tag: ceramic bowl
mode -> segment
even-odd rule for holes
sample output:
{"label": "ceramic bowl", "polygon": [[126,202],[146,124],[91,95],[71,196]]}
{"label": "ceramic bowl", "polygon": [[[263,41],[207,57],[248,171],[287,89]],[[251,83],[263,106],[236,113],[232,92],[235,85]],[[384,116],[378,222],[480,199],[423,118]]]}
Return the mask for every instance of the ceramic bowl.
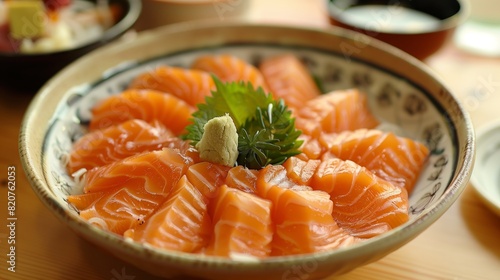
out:
{"label": "ceramic bowl", "polygon": [[471,179],[472,185],[486,205],[496,214],[500,215],[500,131],[500,121],[494,121],[479,128],[477,132],[477,152],[474,170]]}
{"label": "ceramic bowl", "polygon": [[[118,21],[104,32],[101,38],[95,41],[70,49],[54,52],[30,54],[0,52],[0,82],[4,85],[23,90],[37,90],[50,78],[67,65],[76,59],[97,48],[109,42],[118,38],[133,27],[141,12],[141,1],[133,0],[109,0],[110,5],[118,5],[121,10]],[[96,0],[91,1],[96,2]]]}
{"label": "ceramic bowl", "polygon": [[386,0],[379,1],[365,0],[344,1],[340,0],[327,0],[330,24],[357,31],[383,41],[397,47],[422,60],[428,57],[437,51],[448,41],[458,25],[464,21],[468,14],[468,2],[463,0],[448,0],[436,1],[428,0],[418,1],[404,0],[400,1]]}
{"label": "ceramic bowl", "polygon": [[[448,88],[418,60],[386,44],[375,42],[369,45],[361,45],[353,32],[341,29],[323,30],[242,23],[213,23],[202,26],[186,24],[168,26],[141,34],[138,39],[128,44],[112,44],[88,55],[66,68],[40,90],[30,105],[21,128],[20,141],[20,153],[24,169],[35,193],[58,218],[81,236],[105,249],[111,254],[155,275],[182,278],[189,276],[204,279],[320,279],[330,275],[338,275],[379,259],[397,249],[417,236],[444,214],[466,187],[472,171],[474,151],[474,134],[470,119]],[[79,217],[77,213],[66,201],[67,195],[75,192],[75,184],[65,171],[63,160],[75,139],[85,131],[85,124],[90,117],[90,108],[99,100],[123,90],[136,75],[163,64],[186,67],[201,54],[230,53],[255,64],[264,57],[286,52],[293,53],[303,60],[317,79],[321,80],[325,91],[358,87],[367,93],[371,110],[389,127],[398,127],[399,134],[424,142],[432,152],[410,199],[410,221],[394,230],[348,248],[321,253],[286,257],[275,257],[259,261],[240,261],[160,250],[129,241],[91,225]],[[345,52],[354,48],[358,49],[356,53]]]}
{"label": "ceramic bowl", "polygon": [[222,21],[242,16],[246,11],[249,5],[250,0],[144,0],[142,13],[137,22],[136,27],[140,30],[150,29],[169,24],[187,21],[210,20],[215,20]]}

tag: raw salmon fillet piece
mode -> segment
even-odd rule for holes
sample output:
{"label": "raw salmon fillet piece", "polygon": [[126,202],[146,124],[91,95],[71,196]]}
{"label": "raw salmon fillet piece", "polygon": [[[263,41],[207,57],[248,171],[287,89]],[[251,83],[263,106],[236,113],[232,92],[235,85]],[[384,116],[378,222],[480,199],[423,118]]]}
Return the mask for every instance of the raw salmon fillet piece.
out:
{"label": "raw salmon fillet piece", "polygon": [[278,256],[296,254],[303,254],[336,249],[356,243],[360,240],[350,235],[336,223],[332,215],[333,207],[333,203],[330,199],[330,195],[324,191],[312,190],[308,187],[293,185],[291,179],[287,178],[287,171],[283,166],[277,165],[273,166],[269,165],[259,172],[257,184],[257,189],[259,196],[272,202],[272,219],[275,225],[275,232],[272,244],[272,256]]}
{"label": "raw salmon fillet piece", "polygon": [[129,86],[129,88],[138,89],[146,89],[155,90],[171,94],[183,100],[190,105],[195,107],[197,104],[205,102],[205,96],[210,95],[212,90],[216,88],[212,78],[209,73],[203,71],[191,69],[187,69],[176,67],[160,66],[152,70],[144,73],[135,78]]}
{"label": "raw salmon fillet piece", "polygon": [[159,151],[148,152],[129,157],[104,166],[95,168],[88,171],[85,176],[85,180],[84,193],[97,192],[112,188],[119,187],[126,183],[133,182],[134,184],[144,186],[145,190],[151,193],[158,194],[167,194],[187,170],[189,166],[193,163],[192,159],[182,155],[179,151],[175,149],[166,148]]}
{"label": "raw salmon fillet piece", "polygon": [[175,140],[169,142],[165,147],[166,148],[172,149],[178,152],[181,156],[185,158],[186,162],[188,162],[188,164],[193,164],[198,163],[202,161],[199,154],[198,150],[189,143],[189,141],[185,141],[181,139],[176,137]]}
{"label": "raw salmon fillet piece", "polygon": [[190,124],[191,115],[194,111],[194,107],[173,95],[151,90],[129,89],[120,94],[111,96],[96,105],[92,110],[92,119],[89,125],[90,130],[102,129],[114,125],[124,122],[131,119],[140,119],[150,123],[157,120],[176,135],[179,135],[185,131],[185,127]]}
{"label": "raw salmon fillet piece", "polygon": [[376,176],[365,168],[351,161],[346,161],[336,158],[331,158],[326,160],[322,161],[313,177],[311,185],[314,189],[323,191],[331,196],[333,203],[333,210],[332,215],[339,226],[347,230],[351,235],[362,238],[369,238],[381,234],[399,226],[408,221],[409,217],[408,212],[408,192],[403,188],[398,187]]}
{"label": "raw salmon fillet piece", "polygon": [[271,218],[271,202],[235,188],[231,188],[226,185],[222,185],[218,190],[216,196],[209,206],[209,212],[211,215],[214,226],[214,230],[212,238],[205,252],[208,255],[213,255],[229,257],[237,255],[246,255],[261,258],[269,256],[271,252],[271,242],[273,238],[273,230]]}
{"label": "raw salmon fillet piece", "polygon": [[186,172],[187,178],[191,184],[192,184],[205,196],[210,198],[214,197],[217,188],[224,184],[230,167],[222,165],[209,162],[202,162],[190,165]]}
{"label": "raw salmon fillet piece", "polygon": [[295,111],[296,122],[296,127],[304,133],[315,138],[322,133],[337,133],[342,131],[359,129],[360,128],[374,128],[380,123],[371,112],[368,106],[366,96],[357,89],[351,89],[349,90],[333,91],[315,98],[308,101]]}
{"label": "raw salmon fillet piece", "polygon": [[226,185],[232,188],[238,189],[245,192],[255,194],[256,190],[256,183],[257,179],[258,171],[253,169],[249,169],[243,166],[239,165],[238,166],[231,168],[228,172],[225,182]]}
{"label": "raw salmon fillet piece", "polygon": [[306,134],[301,134],[298,138],[299,141],[303,141],[303,143],[300,148],[301,153],[295,156],[297,157],[304,160],[313,159],[318,159],[322,156],[325,151],[325,147],[323,147],[320,143],[318,139]]}
{"label": "raw salmon fillet piece", "polygon": [[320,160],[303,160],[298,157],[290,157],[283,163],[283,167],[287,170],[287,177],[295,182],[300,185],[305,185],[309,186],[311,182],[312,178],[321,162]]}
{"label": "raw salmon fillet piece", "polygon": [[268,86],[269,90],[275,99],[283,99],[288,106],[292,108],[299,108],[303,106],[305,102],[321,95],[320,91],[306,67],[296,56],[289,54],[285,54],[266,58],[262,61],[259,68]]}
{"label": "raw salmon fillet piece", "polygon": [[396,136],[394,133],[371,129],[361,129],[353,131],[347,131],[334,135],[324,135],[319,139],[322,145],[333,155],[344,160],[350,160],[365,167],[379,177],[388,181],[397,186],[404,188],[411,193],[426,160],[429,154],[428,148],[423,144],[417,141],[408,138]]}
{"label": "raw salmon fillet piece", "polygon": [[235,56],[226,54],[221,54],[219,55],[206,55],[198,58],[192,63],[192,68],[204,71],[216,75],[222,82],[237,82],[241,81],[246,82],[250,82],[253,86],[255,88],[261,87],[266,92],[268,92],[268,88],[261,73],[257,68],[243,60]]}
{"label": "raw salmon fillet piece", "polygon": [[186,252],[194,252],[199,250],[207,245],[211,235],[212,227],[210,218],[207,211],[207,198],[183,176],[172,190],[166,201],[160,207],[144,224],[140,224],[125,232],[123,236],[131,238],[136,241],[147,243],[158,248]]}
{"label": "raw salmon fillet piece", "polygon": [[95,167],[99,167],[136,154],[148,151],[159,150],[163,147],[170,145],[173,142],[177,142],[179,138],[173,137],[172,133],[159,123],[155,121],[151,124],[141,120],[133,119],[120,124],[109,127],[102,130],[96,130],[86,134],[75,142],[69,155],[68,172],[71,174],[81,169],[85,169],[89,170]]}
{"label": "raw salmon fillet piece", "polygon": [[[237,259],[263,258],[322,252],[347,247],[397,228],[409,220],[408,194],[412,191],[429,153],[427,147],[417,141],[374,129],[380,123],[370,110],[367,95],[357,89],[338,90],[322,94],[305,64],[290,53],[264,58],[258,68],[235,56],[224,54],[199,56],[192,62],[192,69],[166,66],[160,66],[136,77],[125,91],[102,100],[93,108],[88,133],[75,142],[66,167],[78,186],[81,182],[84,194],[67,196],[68,205],[78,210],[80,216],[94,226],[121,235],[129,240],[160,249]],[[192,114],[215,87],[215,77],[224,82],[243,82],[262,89],[286,104],[291,111],[296,128],[302,131],[300,154],[288,158],[280,165],[269,165],[259,170],[238,166],[230,167],[201,160],[197,149],[179,137],[192,122]]]}
{"label": "raw salmon fillet piece", "polygon": [[82,210],[89,208],[93,203],[102,197],[106,195],[106,191],[100,191],[102,192],[97,192],[82,194],[73,195],[69,195],[67,198],[68,202],[79,212]]}
{"label": "raw salmon fillet piece", "polygon": [[[148,216],[152,214],[165,200],[168,192],[157,194],[147,191],[144,185],[138,185],[132,181],[128,181],[117,187],[105,190],[100,192],[69,196],[67,200],[80,210],[79,215],[90,223],[101,228],[121,235],[127,230],[136,226],[144,223]],[[78,208],[83,206],[85,208]]]}

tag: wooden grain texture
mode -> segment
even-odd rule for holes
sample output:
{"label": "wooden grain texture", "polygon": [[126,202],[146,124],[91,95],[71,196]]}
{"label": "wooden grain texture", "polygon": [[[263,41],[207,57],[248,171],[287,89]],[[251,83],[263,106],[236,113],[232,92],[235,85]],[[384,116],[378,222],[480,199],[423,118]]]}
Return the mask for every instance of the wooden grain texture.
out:
{"label": "wooden grain texture", "polygon": [[[4,88],[0,86],[0,279],[46,279],[50,280],[69,279],[123,280],[158,279],[116,258],[80,238],[53,215],[36,197],[23,173],[17,150],[17,139],[22,118],[33,93]],[[415,239],[383,259],[336,278],[341,280],[370,279],[447,279],[451,280],[500,279],[500,217],[496,216],[483,205],[470,185],[458,200],[436,223]],[[500,102],[500,59],[489,59],[471,56],[456,49],[451,44],[427,61],[427,62],[454,91],[459,99],[469,102],[464,105],[470,112],[476,127],[500,117],[497,107]],[[322,9],[323,1],[287,0],[273,1],[253,0],[247,17],[252,20],[262,22],[281,22],[298,25],[324,26],[326,22]],[[7,166],[16,166],[16,218],[16,273],[7,271],[8,236],[7,225]],[[476,94],[482,89],[483,94]],[[282,12],[276,14],[277,9]]]}

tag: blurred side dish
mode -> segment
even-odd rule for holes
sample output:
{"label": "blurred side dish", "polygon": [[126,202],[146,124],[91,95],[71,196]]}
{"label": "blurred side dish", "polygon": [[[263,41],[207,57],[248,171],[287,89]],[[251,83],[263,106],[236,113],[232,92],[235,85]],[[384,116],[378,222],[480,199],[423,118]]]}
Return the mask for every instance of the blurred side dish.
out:
{"label": "blurred side dish", "polygon": [[78,0],[7,0],[0,2],[0,52],[27,53],[39,53],[59,51],[74,48],[96,40],[101,37],[105,30],[115,23],[121,12],[118,6],[110,5],[107,0],[98,0],[94,2]]}

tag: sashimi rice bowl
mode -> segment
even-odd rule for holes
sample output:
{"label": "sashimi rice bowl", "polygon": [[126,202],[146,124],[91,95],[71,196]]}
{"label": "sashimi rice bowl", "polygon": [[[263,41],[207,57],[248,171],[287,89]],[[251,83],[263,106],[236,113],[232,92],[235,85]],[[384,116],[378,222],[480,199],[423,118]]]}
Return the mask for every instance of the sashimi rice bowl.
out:
{"label": "sashimi rice bowl", "polygon": [[[79,234],[117,257],[157,276],[211,279],[319,279],[332,275],[338,275],[379,259],[410,241],[434,222],[450,207],[467,185],[473,163],[474,141],[470,119],[444,84],[421,63],[403,52],[358,34],[336,29],[322,30],[234,23],[213,23],[202,27],[182,24],[145,32],[132,42],[107,46],[73,63],[42,88],[31,104],[24,120],[20,140],[20,152],[25,170],[36,194],[60,219]],[[296,269],[307,264],[307,271]]]}

